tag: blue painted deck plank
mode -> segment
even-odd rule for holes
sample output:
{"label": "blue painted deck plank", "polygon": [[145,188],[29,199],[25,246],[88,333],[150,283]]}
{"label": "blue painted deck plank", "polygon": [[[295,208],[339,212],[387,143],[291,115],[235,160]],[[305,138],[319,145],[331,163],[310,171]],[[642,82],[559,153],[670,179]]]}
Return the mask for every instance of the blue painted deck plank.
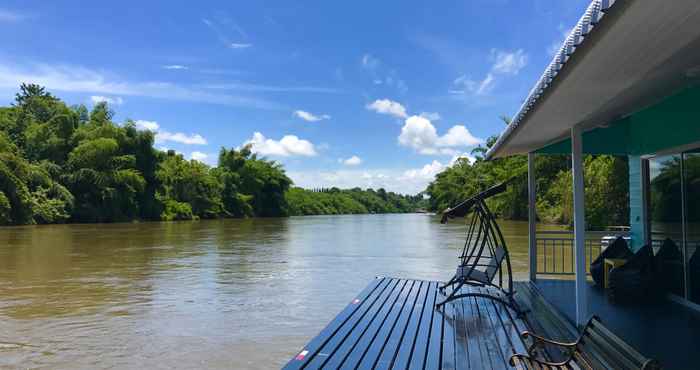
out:
{"label": "blue painted deck plank", "polygon": [[390,288],[385,291],[381,298],[371,310],[351,332],[346,338],[346,339],[336,351],[333,357],[329,358],[327,363],[322,366],[327,369],[336,369],[340,367],[352,351],[355,349],[363,335],[369,328],[374,320],[376,320],[378,315],[383,308],[392,298],[396,292],[396,288],[400,289],[403,281],[396,279],[391,279]]}
{"label": "blue painted deck plank", "polygon": [[[520,331],[528,324],[516,315],[514,311],[493,300],[472,297],[455,300],[444,306],[444,312],[435,311],[434,304],[444,297],[437,291],[438,283],[418,280],[403,280],[388,278],[379,278],[371,283],[315,338],[303,349],[308,352],[302,360],[293,359],[284,369],[335,369],[339,368],[396,369],[506,369],[510,354],[524,351],[524,345],[519,338]],[[464,291],[486,292],[483,288],[465,287]]]}
{"label": "blue painted deck plank", "polygon": [[427,294],[426,302],[423,311],[417,333],[417,336],[414,340],[413,351],[412,351],[408,360],[408,370],[422,370],[427,356],[428,341],[432,324],[432,320],[435,313],[434,305],[436,301],[438,284],[437,282],[431,282]]}
{"label": "blue painted deck plank", "polygon": [[355,345],[357,336],[374,316],[384,304],[385,300],[388,299],[398,281],[394,279],[386,278],[386,284],[382,286],[382,290],[367,303],[366,309],[357,315],[354,315],[353,320],[343,327],[327,344],[324,349],[326,356],[319,356],[310,363],[308,369],[318,369],[325,366],[331,366],[328,368],[333,368],[334,364],[338,366],[344,355]]}
{"label": "blue painted deck plank", "polygon": [[379,333],[397,303],[403,297],[407,294],[407,290],[412,286],[411,281],[402,280],[400,284],[393,290],[392,295],[382,308],[376,317],[376,320],[373,320],[367,329],[358,340],[355,347],[346,357],[342,364],[341,369],[355,369],[364,358],[368,350],[377,350],[371,346]]}
{"label": "blue painted deck plank", "polygon": [[[439,369],[441,365],[442,345],[442,330],[444,319],[444,313],[433,308],[434,313],[432,318],[430,332],[428,337],[427,354],[424,366],[424,370],[432,370]],[[446,298],[438,292],[436,299],[438,301]]]}
{"label": "blue painted deck plank", "polygon": [[456,343],[455,348],[456,370],[467,370],[470,368],[469,359],[469,339],[467,329],[467,317],[465,314],[465,301],[468,306],[468,301],[464,300],[460,300],[459,303],[455,308],[455,318],[456,324],[455,341]]}
{"label": "blue painted deck plank", "polygon": [[425,306],[428,301],[428,295],[432,282],[424,281],[421,286],[419,294],[417,298],[407,326],[404,332],[394,358],[391,365],[391,369],[407,369],[408,365],[415,350],[416,340],[418,336],[418,332],[425,309],[432,309],[432,304],[429,308]]}
{"label": "blue painted deck plank", "polygon": [[443,325],[443,337],[441,363],[441,369],[448,370],[453,370],[456,368],[455,347],[455,335],[457,323],[456,320],[456,307],[462,303],[460,302],[453,302],[456,304],[446,304],[444,308],[445,313]]}
{"label": "blue painted deck plank", "polygon": [[485,364],[490,364],[488,355],[485,343],[479,339],[483,334],[476,306],[476,300],[472,296],[467,298],[464,298],[467,330],[469,337],[468,344],[470,352],[470,368],[475,369],[485,368]]}
{"label": "blue painted deck plank", "polygon": [[484,298],[473,298],[478,315],[480,328],[482,335],[485,340],[481,341],[485,344],[486,349],[486,353],[488,356],[490,365],[489,369],[498,369],[502,368],[503,362],[502,356],[498,347],[497,349],[497,341],[487,314],[484,307],[482,306]]}
{"label": "blue painted deck plank", "polygon": [[[345,309],[339,314],[311,341],[284,367],[285,370],[302,369],[316,354],[334,335],[346,322],[358,310],[365,304],[364,300],[369,296],[387,279],[383,278],[377,278],[370,283],[351,303],[347,305]],[[299,357],[304,351],[308,351],[301,358]],[[362,305],[356,303],[357,299]]]}
{"label": "blue painted deck plank", "polygon": [[[500,360],[494,361],[494,368],[501,369],[506,369],[506,361],[509,359],[511,354],[513,354],[509,336],[505,331],[499,319],[499,314],[495,309],[493,305],[495,301],[484,298],[479,298],[481,301],[480,307],[484,309],[487,318],[491,325],[491,332],[496,341],[495,343],[498,354],[500,354]],[[478,291],[485,294],[497,294],[486,288],[479,288]],[[503,306],[500,302],[499,306]]]}
{"label": "blue painted deck plank", "polygon": [[413,314],[422,291],[427,282],[419,281],[415,281],[411,291],[389,336],[379,356],[372,367],[374,369],[388,369],[392,367],[404,339],[407,330],[412,320],[417,321],[417,318]]}

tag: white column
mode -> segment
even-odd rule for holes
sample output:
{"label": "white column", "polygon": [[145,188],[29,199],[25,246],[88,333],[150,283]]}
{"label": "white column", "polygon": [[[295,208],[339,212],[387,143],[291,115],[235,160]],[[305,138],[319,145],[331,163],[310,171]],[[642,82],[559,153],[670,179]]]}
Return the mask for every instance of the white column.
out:
{"label": "white column", "polygon": [[537,278],[537,257],[536,234],[536,189],[535,176],[534,153],[528,153],[528,228],[529,232],[528,236],[529,254],[528,252],[529,264],[529,279],[531,282],[535,282]]}
{"label": "white column", "polygon": [[574,208],[574,239],[575,261],[575,285],[576,307],[576,323],[580,326],[584,325],[588,318],[587,307],[587,285],[585,251],[585,206],[583,170],[582,161],[582,135],[580,127],[575,126],[571,131],[572,153],[573,190]]}

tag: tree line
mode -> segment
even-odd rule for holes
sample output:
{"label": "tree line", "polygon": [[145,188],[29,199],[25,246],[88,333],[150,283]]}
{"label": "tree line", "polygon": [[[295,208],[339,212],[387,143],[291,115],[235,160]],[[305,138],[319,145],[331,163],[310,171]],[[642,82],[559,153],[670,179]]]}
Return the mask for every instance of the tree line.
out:
{"label": "tree line", "polygon": [[185,220],[230,217],[267,217],[314,214],[405,212],[417,208],[413,198],[383,191],[353,189],[346,191],[335,189],[315,193],[292,187],[293,183],[279,163],[256,156],[248,145],[240,149],[220,149],[217,166],[211,167],[199,161],[189,160],[172,150],[166,152],[154,149],[154,132],[138,129],[131,119],[120,125],[112,121],[113,113],[106,103],[98,103],[90,111],[83,105],[69,106],[39,85],[22,84],[11,107],[0,107],[0,224],[35,224],[73,222],[115,222],[137,220]]}
{"label": "tree line", "polygon": [[[487,204],[496,215],[504,219],[527,220],[528,213],[527,158],[523,156],[514,156],[485,161],[484,156],[488,149],[495,144],[497,137],[492,135],[485,144],[474,149],[471,154],[475,157],[473,163],[462,157],[453,165],[437,175],[434,181],[430,183],[425,192],[429,197],[430,210],[438,212],[496,184],[512,178],[512,182],[506,192],[488,200]],[[588,228],[599,229],[612,225],[627,225],[629,221],[629,212],[628,165],[627,158],[607,155],[586,155],[583,162],[585,187],[586,221]],[[571,225],[573,221],[573,208],[571,160],[569,155],[535,155],[536,186],[537,190],[536,212],[538,219],[543,222]]]}

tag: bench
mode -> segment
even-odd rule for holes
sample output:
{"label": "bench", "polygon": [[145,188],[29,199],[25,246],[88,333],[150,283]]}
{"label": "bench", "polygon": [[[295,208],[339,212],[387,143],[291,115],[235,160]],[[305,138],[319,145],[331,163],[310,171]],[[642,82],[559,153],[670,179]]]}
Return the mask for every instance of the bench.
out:
{"label": "bench", "polygon": [[[566,343],[547,339],[526,331],[521,334],[524,342],[531,341],[531,345],[527,348],[528,354],[513,354],[510,359],[510,365],[518,369],[589,369],[593,370],[606,369],[624,370],[629,369],[641,369],[648,370],[661,368],[657,361],[646,358],[605,327],[597,316],[593,316],[587,323],[576,341],[571,343]],[[554,362],[543,359],[542,355],[546,349],[545,346],[550,346],[561,349],[567,354],[563,361]]]}

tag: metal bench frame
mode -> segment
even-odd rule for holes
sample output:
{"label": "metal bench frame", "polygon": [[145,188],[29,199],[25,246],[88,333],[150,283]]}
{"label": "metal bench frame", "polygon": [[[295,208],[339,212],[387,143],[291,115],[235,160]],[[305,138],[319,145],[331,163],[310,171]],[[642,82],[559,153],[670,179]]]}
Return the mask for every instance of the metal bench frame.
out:
{"label": "metal bench frame", "polygon": [[[477,297],[489,299],[500,302],[516,311],[519,316],[524,312],[518,306],[513,297],[515,293],[513,287],[511,262],[504,238],[494,216],[486,205],[485,199],[505,191],[508,181],[484,191],[454,207],[447,210],[443,213],[443,222],[454,217],[472,215],[467,232],[467,237],[460,257],[460,263],[454,276],[446,283],[439,288],[443,294],[447,287],[452,287],[451,293],[443,300],[435,305],[438,310],[447,303],[454,300],[467,297]],[[481,287],[488,286],[495,288],[502,294],[497,295],[479,292],[462,293],[461,288],[465,285],[477,286]],[[503,267],[504,263],[507,270],[507,286],[504,287]],[[498,274],[498,284],[492,282]]]}
{"label": "metal bench frame", "polygon": [[[532,344],[527,348],[527,354],[515,354],[511,356],[509,361],[512,366],[521,369],[603,369],[623,370],[628,369],[639,369],[648,370],[661,368],[657,361],[646,358],[605,327],[597,316],[592,316],[575,342],[562,342],[549,339],[526,331],[521,334],[523,341],[531,340]],[[563,349],[567,356],[563,361],[556,362],[544,360],[542,357],[547,345]]]}

